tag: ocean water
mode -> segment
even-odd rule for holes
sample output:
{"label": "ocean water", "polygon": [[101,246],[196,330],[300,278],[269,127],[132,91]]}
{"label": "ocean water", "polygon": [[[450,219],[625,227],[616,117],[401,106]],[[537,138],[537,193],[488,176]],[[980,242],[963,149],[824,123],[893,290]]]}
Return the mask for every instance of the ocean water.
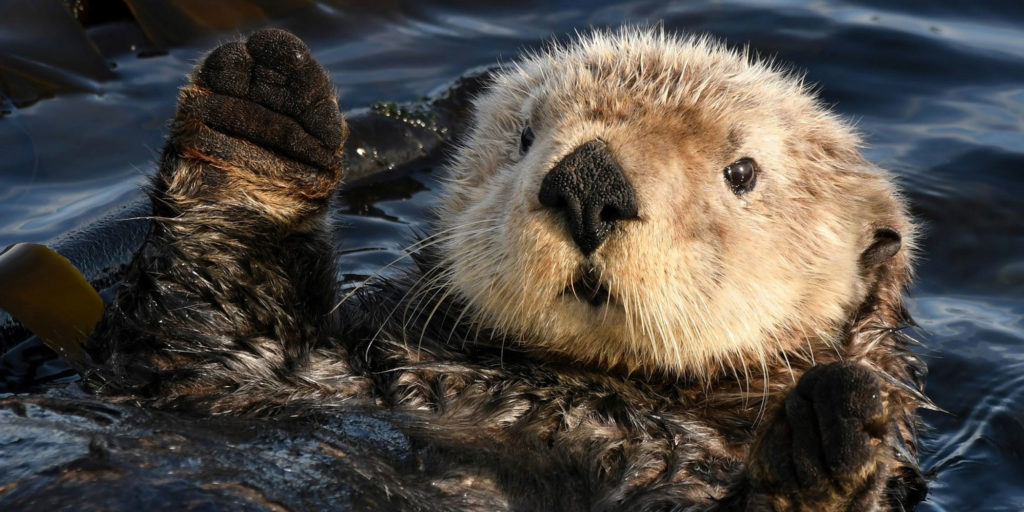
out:
{"label": "ocean water", "polygon": [[[923,414],[929,426],[921,456],[932,484],[923,511],[1024,511],[1024,3],[1015,1],[961,2],[860,1],[582,2],[578,1],[472,2],[323,2],[236,2],[241,11],[191,6],[189,2],[77,1],[78,22],[60,1],[8,1],[0,6],[0,247],[23,241],[51,243],[133,203],[151,171],[184,77],[205,49],[265,24],[287,28],[304,38],[332,76],[344,109],[356,109],[378,101],[414,101],[477,66],[514,60],[520,52],[592,27],[615,27],[625,23],[663,26],[667,31],[711,34],[801,70],[839,114],[854,119],[866,138],[868,159],[896,173],[924,230],[916,283],[909,300],[930,373],[927,392],[942,410]],[[342,204],[344,273],[365,276],[398,256],[409,233],[426,227],[439,170],[427,169],[362,187]]]}

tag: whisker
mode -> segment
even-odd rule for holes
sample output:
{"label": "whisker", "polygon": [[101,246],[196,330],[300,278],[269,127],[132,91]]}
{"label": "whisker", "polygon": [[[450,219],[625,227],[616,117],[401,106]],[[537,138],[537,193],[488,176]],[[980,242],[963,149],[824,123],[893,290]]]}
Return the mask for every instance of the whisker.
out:
{"label": "whisker", "polygon": [[[417,241],[402,249],[402,254],[376,271],[351,289],[327,314],[333,314],[337,309],[362,288],[370,282],[378,277],[385,271],[401,261],[412,256],[417,252],[424,249],[453,239],[454,235],[448,236],[452,233],[465,227],[486,222],[493,222],[495,219],[484,219],[477,221],[471,222],[451,227],[433,234],[423,239]],[[471,231],[458,231],[459,235],[475,234],[482,231],[469,230]]]}

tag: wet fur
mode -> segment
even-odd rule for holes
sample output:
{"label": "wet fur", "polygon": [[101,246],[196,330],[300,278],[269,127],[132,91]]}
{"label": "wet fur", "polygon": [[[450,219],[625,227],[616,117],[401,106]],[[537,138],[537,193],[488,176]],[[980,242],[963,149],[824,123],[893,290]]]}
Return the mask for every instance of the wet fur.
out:
{"label": "wet fur", "polygon": [[[456,153],[436,232],[412,245],[417,270],[340,295],[324,212],[341,173],[339,154],[347,132],[325,74],[300,41],[272,29],[213,51],[184,88],[152,192],[156,221],[120,292],[88,345],[97,365],[85,380],[109,397],[202,414],[293,415],[360,407],[389,408],[410,435],[429,443],[436,458],[423,471],[447,498],[424,508],[497,510],[903,510],[923,499],[924,486],[916,460],[917,407],[928,403],[922,394],[924,366],[911,352],[902,292],[908,281],[914,230],[888,177],[860,157],[854,132],[818,106],[795,79],[705,39],[681,39],[646,30],[599,33],[537,55],[501,72],[479,100],[472,129]],[[637,188],[645,221],[624,227],[604,246],[600,262],[614,293],[634,299],[615,320],[573,324],[574,305],[550,302],[570,280],[578,258],[555,217],[529,207],[540,178],[559,156],[597,133],[606,138]],[[771,170],[743,207],[714,173],[744,151],[759,153]],[[650,306],[692,302],[710,286],[743,281],[753,288],[736,302],[705,304],[703,323],[661,324],[677,315]],[[665,167],[704,161],[713,177],[666,185]],[[538,149],[519,158],[516,143],[525,121],[535,125]],[[768,261],[755,270],[726,260],[753,256]],[[718,222],[735,214],[755,227],[747,230]],[[752,315],[757,331],[745,327],[736,312]],[[650,279],[652,269],[664,267],[667,278]],[[810,443],[823,448],[811,454],[797,448]],[[692,211],[713,211],[705,222]]]}

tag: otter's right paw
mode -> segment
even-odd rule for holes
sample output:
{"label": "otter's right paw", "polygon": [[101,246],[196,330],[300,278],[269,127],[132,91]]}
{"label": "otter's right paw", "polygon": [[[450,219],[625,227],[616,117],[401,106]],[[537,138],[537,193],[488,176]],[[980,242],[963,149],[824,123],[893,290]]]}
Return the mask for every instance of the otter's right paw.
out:
{"label": "otter's right paw", "polygon": [[885,455],[883,439],[888,431],[888,421],[878,378],[863,366],[850,362],[837,362],[810,368],[785,398],[783,407],[769,423],[752,452],[748,468],[753,495],[748,502],[748,510],[850,511],[874,510],[884,477]]}
{"label": "otter's right paw", "polygon": [[200,162],[216,169],[199,172],[184,181],[199,181],[203,187],[187,186],[188,193],[213,193],[216,199],[230,188],[241,189],[242,194],[277,204],[284,197],[302,200],[322,200],[330,196],[342,174],[341,150],[348,131],[326,71],[311,57],[309,48],[294,35],[280,29],[265,29],[252,34],[247,41],[227,43],[212,51],[194,72],[191,85],[183,89],[168,145],[164,174],[183,173],[181,159]]}

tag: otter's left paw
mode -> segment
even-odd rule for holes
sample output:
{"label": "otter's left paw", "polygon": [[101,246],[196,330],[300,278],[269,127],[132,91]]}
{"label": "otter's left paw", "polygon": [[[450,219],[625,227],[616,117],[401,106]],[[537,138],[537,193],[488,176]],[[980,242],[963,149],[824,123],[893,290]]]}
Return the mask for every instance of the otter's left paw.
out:
{"label": "otter's left paw", "polygon": [[883,440],[888,430],[888,419],[878,378],[865,367],[850,361],[812,367],[786,397],[782,408],[768,426],[752,452],[749,467],[752,489],[763,504],[777,510],[871,510],[884,479]]}

